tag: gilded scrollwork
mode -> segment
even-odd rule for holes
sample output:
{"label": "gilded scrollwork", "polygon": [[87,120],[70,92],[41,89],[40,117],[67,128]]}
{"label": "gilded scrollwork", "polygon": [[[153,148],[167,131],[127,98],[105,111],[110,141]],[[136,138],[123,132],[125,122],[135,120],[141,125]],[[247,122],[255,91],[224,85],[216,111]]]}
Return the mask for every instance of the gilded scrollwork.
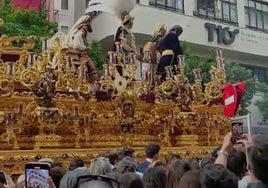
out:
{"label": "gilded scrollwork", "polygon": [[[225,73],[221,61],[218,67],[212,67],[211,74],[212,78],[210,82],[203,85],[199,68],[195,72],[195,80],[192,85],[184,74],[184,63],[178,66],[179,74],[173,75],[171,71],[168,79],[160,84],[152,73],[146,76],[152,80],[139,80],[134,77],[137,73],[137,66],[134,62],[134,55],[130,54],[131,63],[120,53],[111,53],[111,62],[105,66],[106,74],[100,79],[89,83],[90,59],[87,52],[71,49],[63,49],[60,44],[62,39],[59,35],[53,39],[50,48],[44,50],[41,54],[37,54],[37,58],[32,58],[30,51],[34,44],[31,37],[10,37],[4,35],[0,36],[0,54],[11,54],[17,57],[11,61],[0,60],[0,124],[5,126],[0,126],[0,148],[16,151],[14,155],[0,152],[0,162],[13,161],[14,165],[6,171],[22,171],[21,165],[27,160],[32,160],[39,155],[69,160],[73,156],[93,157],[106,148],[117,148],[123,146],[137,146],[142,147],[149,142],[156,142],[163,145],[169,152],[175,147],[185,156],[205,155],[215,143],[219,142],[228,130],[229,119],[223,116],[220,100],[222,87],[225,82]],[[12,45],[13,40],[20,40],[25,44],[21,49]],[[147,48],[144,60],[149,62],[153,60]],[[63,155],[61,148],[71,148]],[[191,146],[191,148],[180,150],[184,146]],[[42,148],[48,149],[48,153],[42,152]],[[29,150],[23,153],[22,149]]]}

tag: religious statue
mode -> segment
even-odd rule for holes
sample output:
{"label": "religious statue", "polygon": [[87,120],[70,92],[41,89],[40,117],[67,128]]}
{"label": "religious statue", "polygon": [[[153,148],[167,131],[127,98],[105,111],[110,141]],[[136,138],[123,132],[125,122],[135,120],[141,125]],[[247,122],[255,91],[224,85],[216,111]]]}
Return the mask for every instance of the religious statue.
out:
{"label": "religious statue", "polygon": [[[118,28],[115,35],[114,42],[114,51],[118,51],[122,50],[120,49],[122,45],[123,51],[123,52],[130,53],[137,53],[136,45],[135,41],[135,37],[131,30],[133,26],[134,17],[133,17],[126,12],[123,12],[121,16],[122,22],[122,26],[118,27]],[[119,42],[121,46],[117,46],[116,43]]]}
{"label": "religious statue", "polygon": [[133,17],[126,11],[121,14],[122,25],[117,29],[114,40],[114,49],[112,49],[118,53],[124,54],[123,55],[123,62],[129,62],[124,58],[128,58],[130,54],[134,54],[135,59],[133,63],[137,66],[135,79],[136,78],[138,80],[142,79],[143,73],[147,72],[149,71],[149,67],[148,63],[144,63],[136,61],[135,60],[137,60],[142,61],[142,57],[138,52],[136,46],[136,40],[134,35],[131,30],[133,26],[134,17]]}
{"label": "religious statue", "polygon": [[78,20],[72,27],[69,32],[66,36],[63,42],[63,47],[66,48],[70,48],[78,50],[86,50],[87,47],[86,42],[88,32],[92,32],[91,23],[90,25],[92,18],[88,15],[83,15],[85,16],[81,16]]}
{"label": "religious statue", "polygon": [[178,89],[178,95],[177,100],[179,104],[179,107],[181,111],[191,111],[190,105],[192,100],[193,100],[193,94],[191,86],[188,79],[186,78],[184,78],[184,79],[180,81]]}
{"label": "religious statue", "polygon": [[143,50],[143,61],[149,63],[150,67],[150,73],[149,84],[152,89],[156,86],[155,85],[157,79],[155,78],[156,74],[156,67],[160,56],[158,51],[157,48],[159,42],[166,33],[166,26],[163,24],[159,24],[151,40],[144,45]]}
{"label": "religious statue", "polygon": [[153,36],[151,40],[151,42],[157,43],[155,44],[158,45],[158,44],[162,38],[166,35],[167,29],[166,25],[164,24],[160,24],[159,26],[158,24],[156,31],[155,31]]}
{"label": "religious statue", "polygon": [[81,57],[80,66],[78,68],[78,78],[83,82],[88,82],[88,69],[86,65],[87,60],[83,57],[82,59]]}
{"label": "religious statue", "polygon": [[39,106],[48,107],[52,107],[54,106],[52,100],[55,94],[55,83],[56,81],[55,76],[51,67],[47,66],[45,71],[41,77],[40,81],[38,83],[36,95],[37,96],[37,100],[39,104]]}
{"label": "religious statue", "polygon": [[[157,47],[161,54],[161,59],[160,57],[159,63],[157,69],[157,73],[160,77],[161,81],[164,81],[166,77],[166,72],[165,67],[168,66],[174,66],[178,64],[177,56],[183,54],[180,44],[179,37],[183,31],[182,27],[178,25],[176,25],[172,27],[167,33],[159,42]],[[172,69],[175,70],[177,69]]]}
{"label": "religious statue", "polygon": [[99,78],[98,79],[98,74],[95,67],[94,63],[90,57],[89,58],[88,53],[84,52],[80,58],[80,67],[78,68],[80,72],[79,71],[79,75],[81,79],[81,81],[91,83],[89,84],[94,84]]}

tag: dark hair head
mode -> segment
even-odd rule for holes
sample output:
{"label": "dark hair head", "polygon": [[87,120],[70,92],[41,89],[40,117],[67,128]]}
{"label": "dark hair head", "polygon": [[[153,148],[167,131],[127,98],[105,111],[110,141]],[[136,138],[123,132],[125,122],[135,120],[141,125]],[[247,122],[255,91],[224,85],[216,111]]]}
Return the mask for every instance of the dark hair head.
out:
{"label": "dark hair head", "polygon": [[143,182],[139,175],[135,174],[137,173],[128,172],[126,173],[124,173],[119,179],[120,188],[144,188]]}
{"label": "dark hair head", "polygon": [[209,164],[214,164],[215,160],[215,158],[213,157],[206,157],[204,158],[199,160],[199,168],[203,168],[205,166]]}
{"label": "dark hair head", "polygon": [[160,150],[160,146],[157,144],[149,144],[151,145],[147,145],[145,148],[145,151],[146,157],[150,158],[154,158],[154,156],[158,154]]}
{"label": "dark hair head", "polygon": [[133,155],[135,151],[133,148],[123,148],[120,152],[120,158],[123,158],[127,156],[132,157],[133,157]]}
{"label": "dark hair head", "polygon": [[135,172],[137,167],[137,165],[134,159],[130,157],[125,157],[119,164],[117,168],[117,171],[121,173],[130,172]]}
{"label": "dark hair head", "polygon": [[79,158],[75,158],[71,160],[70,163],[69,170],[73,170],[79,167],[84,167],[84,165],[85,165],[83,160]]}
{"label": "dark hair head", "polygon": [[187,160],[188,163],[192,170],[199,170],[200,166],[199,168],[199,159],[197,158],[191,158]]}
{"label": "dark hair head", "polygon": [[167,165],[169,165],[173,162],[177,160],[180,160],[181,158],[182,157],[178,154],[169,153],[165,158],[166,160]]}
{"label": "dark hair head", "polygon": [[241,178],[245,175],[246,169],[246,157],[245,153],[244,153],[240,151],[234,150],[230,152],[228,157],[227,166],[228,169],[240,178]]}
{"label": "dark hair head", "polygon": [[109,161],[112,165],[115,165],[116,161],[120,160],[119,159],[119,153],[117,151],[114,150],[110,152],[109,153],[108,155]]}
{"label": "dark hair head", "polygon": [[50,174],[51,178],[52,178],[53,182],[57,188],[58,186],[59,188],[60,182],[62,178],[66,172],[66,171],[63,167],[57,166],[52,168],[51,167]]}
{"label": "dark hair head", "polygon": [[148,169],[144,174],[143,176],[143,180],[145,187],[146,188],[162,188],[166,187],[167,177],[166,173],[167,169],[162,166],[156,166],[158,167],[153,167]]}
{"label": "dark hair head", "polygon": [[268,185],[268,175],[267,171],[268,167],[268,137],[264,135],[257,135],[252,138],[253,140],[253,145],[248,148],[247,151],[247,155],[249,166],[251,171],[257,179]]}
{"label": "dark hair head", "polygon": [[175,32],[178,36],[181,35],[182,31],[183,33],[183,28],[179,25],[175,25],[169,30]]}
{"label": "dark hair head", "polygon": [[238,178],[231,172],[227,169],[225,168],[221,165],[214,164],[210,164],[205,166],[200,170],[200,183],[202,188],[237,188],[238,186]]}
{"label": "dark hair head", "polygon": [[176,160],[178,161],[173,162],[170,166],[168,173],[167,186],[167,188],[173,188],[178,187],[180,181],[182,176],[184,175],[184,173],[190,170],[192,170],[191,169],[188,163],[184,161],[180,160]]}
{"label": "dark hair head", "polygon": [[178,187],[183,188],[201,188],[201,186],[199,180],[199,171],[197,170],[192,170],[187,172],[182,176],[182,178],[181,179]]}

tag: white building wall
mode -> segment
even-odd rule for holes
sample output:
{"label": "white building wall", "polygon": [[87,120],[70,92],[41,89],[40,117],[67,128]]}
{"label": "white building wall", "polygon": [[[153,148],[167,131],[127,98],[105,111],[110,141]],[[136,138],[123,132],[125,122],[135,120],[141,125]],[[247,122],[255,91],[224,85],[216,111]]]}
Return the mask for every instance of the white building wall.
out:
{"label": "white building wall", "polygon": [[68,28],[68,29],[73,25],[76,20],[75,15],[75,7],[77,6],[76,1],[78,0],[68,0],[68,10],[63,10],[61,6],[61,0],[55,0],[55,10],[59,10],[58,15],[58,29],[61,30],[64,26],[64,28]]}

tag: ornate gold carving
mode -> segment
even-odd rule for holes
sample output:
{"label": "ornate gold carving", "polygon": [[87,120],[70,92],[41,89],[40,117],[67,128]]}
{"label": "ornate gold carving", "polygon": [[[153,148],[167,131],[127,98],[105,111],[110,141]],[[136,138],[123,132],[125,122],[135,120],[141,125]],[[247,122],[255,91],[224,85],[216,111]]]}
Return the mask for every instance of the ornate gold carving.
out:
{"label": "ornate gold carving", "polygon": [[[87,73],[89,67],[85,67],[85,63],[88,58],[86,52],[69,49],[62,49],[59,43],[60,38],[55,39],[50,49],[46,49],[36,58],[32,58],[30,50],[33,46],[32,38],[14,37],[9,38],[3,34],[0,39],[0,52],[1,56],[0,65],[0,148],[12,152],[0,152],[0,164],[11,164],[1,166],[8,172],[22,172],[22,165],[25,161],[32,160],[39,155],[43,157],[49,157],[66,160],[70,157],[76,155],[86,158],[107,149],[124,146],[141,147],[151,142],[162,144],[164,154],[177,148],[183,156],[198,156],[207,154],[213,146],[218,144],[229,129],[229,119],[224,117],[220,100],[222,95],[221,90],[225,80],[225,73],[222,67],[213,67],[211,73],[212,77],[211,82],[207,83],[203,89],[201,83],[200,70],[195,72],[195,82],[191,85],[184,74],[184,62],[177,67],[177,75],[170,74],[167,80],[160,85],[153,82],[155,78],[152,73],[149,81],[135,79],[137,67],[134,63],[135,58],[133,54],[129,56],[130,62],[126,61],[125,55],[115,52],[110,52],[110,62],[105,67],[105,74],[103,78],[89,85]],[[14,40],[21,40],[27,43],[21,48],[11,45]],[[154,52],[148,52],[144,59],[150,63]],[[12,56],[11,60],[5,61],[3,55]],[[180,148],[185,146],[190,147],[186,149]]]}

